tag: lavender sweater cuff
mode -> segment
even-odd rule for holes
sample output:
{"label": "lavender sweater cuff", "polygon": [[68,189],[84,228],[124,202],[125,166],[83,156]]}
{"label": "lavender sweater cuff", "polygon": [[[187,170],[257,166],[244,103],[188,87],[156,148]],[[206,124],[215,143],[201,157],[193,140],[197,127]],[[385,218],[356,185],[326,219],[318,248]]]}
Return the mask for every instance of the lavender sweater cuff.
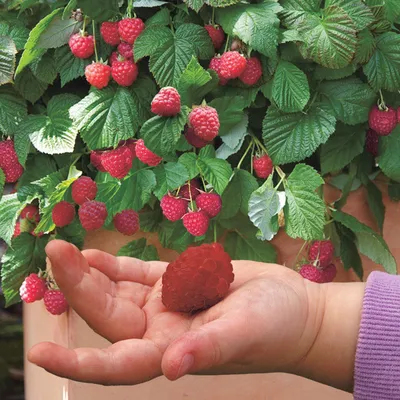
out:
{"label": "lavender sweater cuff", "polygon": [[391,400],[400,399],[400,276],[389,275],[381,272],[373,272],[368,279],[363,304],[363,309],[355,362],[355,373],[354,400]]}

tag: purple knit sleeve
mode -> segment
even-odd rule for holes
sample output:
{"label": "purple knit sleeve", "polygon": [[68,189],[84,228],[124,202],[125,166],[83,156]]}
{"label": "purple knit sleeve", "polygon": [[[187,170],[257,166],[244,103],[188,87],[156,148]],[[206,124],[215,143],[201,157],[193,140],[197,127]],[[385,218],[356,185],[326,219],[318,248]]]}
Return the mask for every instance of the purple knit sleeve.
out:
{"label": "purple knit sleeve", "polygon": [[368,279],[365,292],[362,315],[355,362],[354,395],[354,400],[391,400],[400,399],[400,276],[389,275],[381,272],[373,272]]}

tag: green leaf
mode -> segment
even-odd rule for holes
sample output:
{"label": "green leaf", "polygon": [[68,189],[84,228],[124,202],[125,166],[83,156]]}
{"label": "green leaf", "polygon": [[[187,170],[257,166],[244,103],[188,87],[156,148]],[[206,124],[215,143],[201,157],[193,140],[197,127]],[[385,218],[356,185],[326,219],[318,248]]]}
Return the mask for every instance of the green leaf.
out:
{"label": "green leaf", "polygon": [[230,178],[232,174],[232,170],[230,165],[227,161],[219,159],[213,158],[198,158],[197,165],[202,174],[207,182],[210,183],[218,194],[222,195],[229,182]]}
{"label": "green leaf", "polygon": [[376,263],[380,264],[384,267],[385,271],[391,274],[396,274],[397,270],[396,261],[390,251],[386,243],[382,237],[367,226],[358,221],[355,217],[340,211],[336,211],[332,213],[333,219],[352,231],[356,237],[356,244],[359,251]]}
{"label": "green leaf", "polygon": [[207,145],[201,149],[200,150],[199,154],[199,158],[215,158],[215,151],[214,147],[210,144]]}
{"label": "green leaf", "polygon": [[48,15],[41,20],[31,31],[29,35],[29,38],[25,45],[23,53],[16,71],[17,75],[26,67],[32,62],[36,59],[41,57],[45,53],[45,49],[43,49],[38,46],[40,37],[46,30],[54,18],[62,14],[62,8],[58,8]]}
{"label": "green leaf", "polygon": [[78,134],[78,129],[73,123],[69,116],[69,108],[80,100],[77,96],[69,94],[62,94],[52,97],[48,104],[48,116],[42,115],[31,115],[21,124],[21,131],[24,135],[28,135],[35,148],[42,153],[53,154],[72,153],[75,146],[75,141]]}
{"label": "green leaf", "polygon": [[1,272],[2,282],[2,288],[6,301],[7,307],[20,301],[19,289],[25,278],[31,273],[38,273],[40,269],[45,269],[46,265],[46,254],[44,250],[49,238],[47,237],[38,238],[28,233],[21,233],[13,242],[13,247],[9,247],[2,258],[2,268]]}
{"label": "green leaf", "polygon": [[144,22],[147,28],[148,27],[156,25],[161,26],[166,26],[170,24],[171,20],[171,13],[169,9],[167,8],[162,8],[162,9],[154,14]]}
{"label": "green leaf", "polygon": [[145,261],[152,261],[159,260],[157,249],[152,245],[147,245],[147,242],[145,238],[143,238],[136,240],[132,241],[121,247],[116,256],[125,256],[139,259]]}
{"label": "green leaf", "polygon": [[162,197],[170,191],[177,189],[185,183],[189,178],[188,172],[184,165],[178,163],[170,162],[157,166],[154,170],[157,182],[157,186],[154,193],[160,201]]}
{"label": "green leaf", "polygon": [[352,61],[356,48],[357,41],[355,25],[351,18],[346,14],[342,8],[334,6],[324,9],[322,16],[309,16],[303,20],[299,30],[305,40],[300,45],[300,50],[305,58],[309,58],[321,65],[330,68],[342,68],[348,65]]}
{"label": "green leaf", "polygon": [[24,48],[25,44],[28,39],[29,34],[29,30],[23,26],[13,25],[6,23],[2,22],[1,24],[0,22],[0,36],[6,36],[10,37],[13,41],[17,50],[20,50]]}
{"label": "green leaf", "polygon": [[323,67],[319,65],[316,66],[315,71],[314,78],[318,80],[338,80],[353,75],[357,68],[357,65],[353,64],[349,64],[348,66],[338,69],[334,69]]}
{"label": "green leaf", "polygon": [[374,22],[374,16],[370,8],[366,5],[360,0],[327,0],[325,3],[325,8],[333,6],[339,7],[343,9],[348,15],[352,20],[359,31],[365,28]]}
{"label": "green leaf", "polygon": [[214,46],[208,33],[205,28],[199,25],[191,23],[187,23],[179,26],[177,30],[175,35],[177,40],[188,40],[192,44],[193,50],[193,54],[202,60],[208,60],[214,56],[215,52]]}
{"label": "green leaf", "polygon": [[146,28],[136,40],[134,44],[134,58],[136,62],[145,57],[153,55],[156,51],[158,49],[164,46],[165,44],[170,43],[174,40],[174,36],[172,32],[168,27],[158,26],[151,26]]}
{"label": "green leaf", "polygon": [[400,182],[400,165],[399,161],[400,147],[400,125],[397,125],[394,131],[388,136],[382,137],[380,141],[381,145],[380,150],[379,165],[382,170],[385,174],[387,176],[395,181]]}
{"label": "green leaf", "polygon": [[249,120],[248,114],[243,114],[240,122],[235,125],[226,133],[221,137],[222,141],[228,146],[232,149],[234,149],[242,145],[245,137],[247,135],[247,131]]}
{"label": "green leaf", "polygon": [[321,170],[322,174],[326,174],[330,172],[335,172],[340,170],[350,163],[355,157],[363,152],[365,141],[365,130],[363,126],[350,127],[343,124],[338,124],[336,131],[329,139],[326,144],[322,145],[321,152]]}
{"label": "green leaf", "polygon": [[102,22],[111,19],[116,16],[119,12],[119,0],[103,0],[100,2],[93,2],[93,0],[79,0],[79,6],[85,14],[97,22]]}
{"label": "green leaf", "polygon": [[272,97],[279,109],[285,112],[293,112],[302,111],[310,99],[310,91],[307,76],[298,68],[293,64],[289,62],[281,60],[278,65],[274,75],[272,86]]}
{"label": "green leaf", "polygon": [[310,166],[303,164],[297,164],[287,181],[285,189],[287,201],[284,210],[286,226],[285,226],[287,234],[293,238],[301,238],[305,240],[313,240],[322,239],[324,230],[325,220],[325,206],[324,201],[314,191],[325,182],[320,175]]}
{"label": "green leaf", "polygon": [[319,145],[326,142],[330,135],[334,132],[336,121],[334,117],[323,110],[315,106],[309,109],[307,114],[297,113],[285,114],[279,111],[276,107],[270,106],[263,122],[263,137],[268,153],[276,165],[300,161],[312,155]]}
{"label": "green leaf", "polygon": [[79,130],[82,138],[91,150],[109,147],[115,147],[122,140],[133,137],[139,128],[138,113],[138,106],[128,89],[121,87],[109,86],[101,90],[94,89],[81,101],[70,108],[70,116]]}
{"label": "green leaf", "polygon": [[62,20],[60,16],[56,16],[50,23],[47,27],[44,33],[40,35],[39,42],[38,40],[37,46],[44,49],[60,47],[68,43],[69,39],[73,34],[77,33],[82,26],[82,22],[79,22],[72,18]]}
{"label": "green leaf", "polygon": [[150,77],[143,74],[139,76],[132,86],[129,88],[132,96],[134,100],[134,103],[137,109],[138,118],[137,120],[140,127],[146,121],[153,116],[150,110],[152,101],[157,92],[157,88],[155,83]]}
{"label": "green leaf", "polygon": [[8,195],[4,195],[0,202],[0,238],[3,239],[9,246],[11,243],[11,239],[13,235],[16,222],[20,212],[24,208],[25,204],[21,203],[18,199],[16,194],[12,194]]}
{"label": "green leaf", "polygon": [[364,185],[367,192],[367,196],[369,207],[373,214],[377,223],[378,227],[381,233],[383,231],[383,227],[385,216],[385,206],[383,202],[383,198],[382,193],[374,183],[368,179],[368,180]]}
{"label": "green leaf", "polygon": [[178,162],[183,165],[186,169],[188,173],[189,177],[188,179],[192,179],[196,177],[199,173],[199,171],[197,165],[197,158],[196,154],[192,152],[187,152],[189,153],[185,153],[180,156]]}
{"label": "green leaf", "polygon": [[269,177],[269,178],[260,188],[253,192],[249,200],[249,210],[248,214],[250,219],[259,230],[257,237],[262,240],[272,240],[279,228],[273,222],[273,217],[277,215],[284,208],[286,197],[284,192],[279,192],[273,187],[272,176]]}
{"label": "green leaf", "polygon": [[152,118],[145,122],[141,129],[140,134],[141,138],[145,141],[145,145],[153,152],[160,156],[164,156],[175,153],[175,148],[187,121],[189,110],[187,107],[182,107],[181,111],[176,117],[163,117],[157,116]]}
{"label": "green leaf", "polygon": [[208,105],[215,108],[218,113],[220,124],[219,135],[222,136],[228,133],[238,124],[242,121],[244,108],[245,108],[244,100],[241,96],[230,97],[224,96],[226,97],[217,98],[211,101]]}
{"label": "green leaf", "polygon": [[12,81],[13,76],[14,72],[16,59],[15,57],[17,50],[13,41],[10,37],[4,36],[0,36],[0,85],[3,85]]}
{"label": "green leaf", "polygon": [[[15,81],[15,87],[20,94],[29,101],[33,104],[42,96],[48,87],[48,83],[37,79],[30,68],[25,68],[22,72],[17,75]],[[36,58],[36,59],[40,59],[41,55]]]}
{"label": "green leaf", "polygon": [[0,87],[0,130],[9,134],[13,134],[18,131],[21,121],[26,117],[27,113],[27,106],[26,101],[22,99],[12,87],[13,86],[6,86]]}
{"label": "green leaf", "polygon": [[79,249],[83,249],[86,232],[79,220],[76,216],[72,223],[62,228],[57,228],[55,239],[63,240],[73,244],[79,248]]}
{"label": "green leaf", "polygon": [[81,59],[74,56],[67,45],[56,49],[55,54],[55,62],[57,71],[60,73],[61,83],[61,87],[65,86],[65,84],[77,78],[84,76],[85,68],[90,62],[90,59]]}
{"label": "green leaf", "polygon": [[34,181],[36,181],[46,176],[47,175],[57,171],[57,166],[55,162],[52,157],[47,155],[40,154],[29,155],[26,161],[26,167],[24,172],[18,182],[18,189]]}
{"label": "green leaf", "polygon": [[182,221],[172,222],[165,219],[160,225],[159,234],[159,239],[162,247],[174,250],[180,252],[182,252],[187,249],[188,246],[193,243],[194,237],[188,233],[186,229],[183,225]]}
{"label": "green leaf", "polygon": [[385,89],[393,92],[400,89],[400,54],[399,50],[400,46],[400,34],[393,32],[388,32],[381,35],[376,38],[376,48],[368,63],[363,68],[364,72],[366,75],[371,86],[376,90]]}
{"label": "green leaf", "polygon": [[359,64],[364,64],[368,62],[372,56],[376,48],[376,44],[373,33],[369,29],[365,29],[358,33],[358,40],[355,57],[354,59],[354,63]]}
{"label": "green leaf", "polygon": [[282,7],[274,0],[265,0],[261,3],[257,4],[240,4],[221,10],[216,10],[216,17],[218,22],[223,28],[226,33],[232,36],[237,37],[253,49],[267,56],[274,55],[278,44],[279,32],[279,26],[280,22],[277,13],[281,11]]}
{"label": "green leaf", "polygon": [[194,10],[194,11],[199,12],[199,11],[205,3],[205,0],[184,0],[187,5]]}
{"label": "green leaf", "polygon": [[271,243],[256,239],[254,235],[244,235],[237,232],[229,232],[226,237],[224,243],[224,247],[233,260],[249,260],[267,263],[275,263],[277,260],[277,254],[275,249]]}
{"label": "green leaf", "polygon": [[392,201],[399,202],[400,200],[400,183],[397,183],[393,182],[388,185],[388,193]]}
{"label": "green leaf", "polygon": [[284,23],[287,27],[296,28],[303,20],[311,15],[315,15],[320,12],[321,0],[281,0],[280,2],[283,8],[282,14]]}
{"label": "green leaf", "polygon": [[159,228],[159,226],[163,218],[163,216],[162,211],[160,207],[156,207],[153,209],[143,210],[139,213],[140,221],[140,230],[144,232],[157,232]]}
{"label": "green leaf", "polygon": [[40,59],[37,59],[31,63],[30,68],[32,72],[37,79],[41,81],[52,85],[54,81],[57,77],[57,72],[55,68],[55,64],[53,55],[49,53],[45,53]]}
{"label": "green leaf", "polygon": [[65,6],[62,17],[64,19],[68,19],[70,18],[73,11],[73,10],[77,8],[77,1],[79,0],[69,0],[68,4]]}

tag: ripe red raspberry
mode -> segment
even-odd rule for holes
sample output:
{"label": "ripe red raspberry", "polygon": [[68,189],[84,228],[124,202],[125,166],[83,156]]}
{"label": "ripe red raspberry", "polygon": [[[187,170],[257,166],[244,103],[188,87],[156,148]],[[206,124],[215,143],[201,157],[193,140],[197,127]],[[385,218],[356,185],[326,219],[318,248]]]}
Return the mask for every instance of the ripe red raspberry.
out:
{"label": "ripe red raspberry", "polygon": [[322,269],[328,266],[331,262],[333,258],[334,254],[334,248],[333,243],[329,240],[322,241],[314,241],[309,249],[308,254],[309,261],[313,262],[315,261],[319,262],[318,266],[322,268]]}
{"label": "ripe red raspberry", "polygon": [[63,227],[70,224],[73,220],[75,216],[75,207],[70,203],[66,201],[61,201],[55,205],[52,211],[52,219],[54,223],[57,227]]}
{"label": "ripe red raspberry", "polygon": [[94,201],[88,201],[81,205],[78,212],[80,221],[83,228],[88,231],[100,229],[104,224],[107,218],[108,214],[105,204],[101,202],[92,200]]}
{"label": "ripe red raspberry", "polygon": [[43,299],[44,295],[47,290],[46,282],[45,279],[40,278],[37,274],[33,273],[26,277],[19,290],[20,296],[22,300],[26,303],[32,303],[39,300]]}
{"label": "ripe red raspberry", "polygon": [[155,166],[159,164],[161,161],[163,159],[151,151],[146,147],[144,142],[143,139],[139,139],[136,143],[136,155],[139,160],[145,164],[146,164],[150,166]]}
{"label": "ripe red raspberry", "polygon": [[162,210],[164,216],[170,221],[175,222],[181,219],[187,212],[188,206],[188,202],[182,198],[172,196],[168,194],[161,199],[160,206]]}
{"label": "ripe red raspberry", "polygon": [[221,299],[225,297],[234,278],[233,270],[230,256],[224,250],[222,246],[218,243],[204,244],[198,247],[190,247],[179,256],[178,259],[168,265],[166,271],[162,277],[162,301],[168,310],[178,312],[192,312],[208,308],[218,303]]}
{"label": "ripe red raspberry", "polygon": [[45,292],[44,297],[44,303],[46,310],[50,313],[54,315],[60,315],[67,311],[68,309],[68,304],[64,295],[60,290],[49,290]]}
{"label": "ripe red raspberry", "polygon": [[135,211],[131,209],[127,209],[115,215],[113,220],[116,230],[124,235],[129,236],[134,235],[138,231],[140,226],[139,223],[139,214]]}
{"label": "ripe red raspberry", "polygon": [[193,179],[190,181],[190,185],[186,184],[181,187],[179,191],[179,196],[187,200],[191,200],[189,199],[195,200],[200,193],[198,189],[202,188],[201,187],[200,184],[197,180]]}
{"label": "ripe red raspberry", "polygon": [[371,129],[370,128],[367,132],[366,139],[366,150],[370,153],[375,157],[379,156],[378,155],[379,145],[379,136],[376,132]]}
{"label": "ripe red raspberry", "polygon": [[106,172],[106,171],[102,165],[101,160],[101,156],[103,152],[104,151],[91,151],[90,156],[90,161],[93,166],[101,172]]}
{"label": "ripe red raspberry", "polygon": [[199,106],[193,108],[189,115],[189,122],[194,131],[194,134],[200,138],[206,141],[212,141],[218,134],[220,126],[219,117],[217,111],[213,107],[207,106]]}
{"label": "ripe red raspberry", "polygon": [[101,89],[107,86],[109,82],[111,73],[111,67],[100,62],[94,62],[86,66],[85,71],[85,75],[87,82],[98,89]]}
{"label": "ripe red raspberry", "polygon": [[400,107],[398,107],[397,112],[397,120],[399,124],[400,122]]}
{"label": "ripe red raspberry", "polygon": [[156,95],[152,101],[151,106],[151,111],[155,114],[167,117],[176,115],[180,112],[181,108],[181,101],[180,96],[178,92],[175,88],[171,87],[163,87]]}
{"label": "ripe red raspberry", "polygon": [[393,131],[397,124],[397,116],[396,112],[393,108],[389,107],[385,110],[380,110],[376,105],[370,110],[369,117],[369,124],[370,128],[374,130],[378,135],[383,136],[387,136]]}
{"label": "ripe red raspberry", "polygon": [[185,131],[185,137],[188,143],[193,146],[197,148],[202,148],[206,146],[206,145],[210,143],[202,139],[196,135],[195,136],[194,130],[193,128],[187,127],[187,128]]}
{"label": "ripe red raspberry", "polygon": [[102,36],[104,41],[112,46],[117,46],[120,42],[120,37],[118,31],[118,22],[116,22],[106,21],[101,24],[100,32]]}
{"label": "ripe red raspberry", "polygon": [[91,178],[86,176],[82,176],[72,183],[72,197],[75,203],[81,205],[87,201],[94,200],[97,194],[97,184]]}
{"label": "ripe red raspberry", "polygon": [[5,183],[14,183],[20,178],[24,171],[23,166],[18,162],[18,157],[15,150],[14,144],[15,143],[11,140],[0,141],[0,167],[3,171],[5,176]]}
{"label": "ripe red raspberry", "polygon": [[183,224],[186,229],[191,235],[196,236],[201,236],[205,235],[208,229],[209,225],[209,218],[207,214],[202,211],[191,211],[183,216]]}
{"label": "ripe red raspberry", "polygon": [[213,43],[215,50],[219,50],[222,46],[225,40],[225,34],[223,30],[220,26],[216,25],[205,25],[205,29],[206,29]]}
{"label": "ripe red raspberry", "polygon": [[136,144],[137,140],[133,139],[128,139],[125,143],[124,145],[128,148],[129,148],[132,154],[132,158],[135,159],[136,157]]}
{"label": "ripe red raspberry", "polygon": [[18,237],[21,233],[21,224],[18,220],[18,222],[16,222],[16,224],[14,228],[14,232],[12,238],[14,238]]}
{"label": "ripe red raspberry", "polygon": [[122,179],[127,175],[132,167],[133,156],[131,150],[126,146],[122,146],[112,150],[103,152],[101,157],[101,161],[102,165],[107,172],[112,176],[118,179]]}
{"label": "ripe red raspberry", "polygon": [[77,33],[70,37],[69,42],[69,46],[72,52],[75,57],[84,59],[88,58],[93,55],[94,51],[94,41],[93,36],[89,35],[84,35]]}
{"label": "ripe red raspberry", "polygon": [[241,75],[239,77],[240,80],[245,84],[250,86],[255,84],[258,82],[262,75],[262,67],[261,63],[259,59],[255,57],[252,57],[247,60],[247,64],[245,69]]}
{"label": "ripe red raspberry", "polygon": [[317,283],[325,283],[325,280],[324,275],[322,270],[318,268],[311,264],[306,264],[301,267],[301,268],[299,272],[302,277],[312,282]]}
{"label": "ripe red raspberry", "polygon": [[137,78],[138,74],[138,70],[137,65],[130,60],[120,61],[116,60],[113,64],[111,68],[111,75],[115,82],[122,86],[126,87],[130,86],[134,83]]}
{"label": "ripe red raspberry", "polygon": [[27,204],[21,212],[20,217],[22,219],[27,219],[31,221],[32,222],[36,222],[37,224],[40,220],[39,208],[36,206],[31,204]]}
{"label": "ripe red raspberry", "polygon": [[[112,66],[115,61],[118,61],[119,54],[115,51],[111,53],[109,61],[109,64]],[[110,69],[110,73],[111,75],[111,71]]]}
{"label": "ripe red raspberry", "polygon": [[234,79],[239,77],[245,70],[247,65],[247,61],[245,57],[236,51],[228,51],[221,56],[220,71],[220,76],[226,79]]}
{"label": "ripe red raspberry", "polygon": [[221,196],[215,193],[200,193],[196,200],[196,204],[198,209],[206,213],[209,218],[213,218],[217,216],[220,212],[222,207],[222,201]]}
{"label": "ripe red raspberry", "polygon": [[253,160],[253,164],[254,170],[257,176],[258,177],[264,179],[269,177],[273,170],[273,163],[271,159],[267,154],[264,154],[260,156],[254,156]]}
{"label": "ripe red raspberry", "polygon": [[133,47],[131,44],[123,42],[121,42],[118,46],[118,51],[121,56],[128,60],[133,60]]}
{"label": "ripe red raspberry", "polygon": [[325,283],[329,283],[333,281],[335,279],[337,272],[337,270],[335,264],[331,264],[327,266],[329,267],[324,268],[322,272],[323,274],[323,278],[325,282]]}
{"label": "ripe red raspberry", "polygon": [[222,57],[216,56],[212,58],[209,65],[209,69],[213,70],[217,73],[219,80],[219,85],[223,86],[227,84],[228,83],[228,79],[223,78],[220,73],[221,59],[221,58]]}
{"label": "ripe red raspberry", "polygon": [[121,39],[128,43],[132,45],[140,34],[145,29],[145,25],[143,21],[139,18],[126,18],[118,22],[118,31]]}

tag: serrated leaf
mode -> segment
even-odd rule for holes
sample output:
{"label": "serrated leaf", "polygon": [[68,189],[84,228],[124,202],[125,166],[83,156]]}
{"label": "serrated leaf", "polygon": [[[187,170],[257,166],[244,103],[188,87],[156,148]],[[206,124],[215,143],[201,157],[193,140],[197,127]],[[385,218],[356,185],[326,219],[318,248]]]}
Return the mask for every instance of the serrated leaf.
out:
{"label": "serrated leaf", "polygon": [[356,237],[356,245],[360,252],[369,258],[374,262],[380,264],[384,267],[385,271],[391,274],[396,274],[397,270],[396,261],[390,251],[386,243],[382,237],[367,226],[358,221],[355,217],[340,211],[335,211],[332,215],[334,220],[352,231]]}
{"label": "serrated leaf", "polygon": [[228,146],[233,149],[238,148],[236,147],[241,146],[247,133],[247,129],[249,121],[249,118],[247,114],[243,114],[240,122],[235,125],[227,132],[221,137],[222,141]]}
{"label": "serrated leaf", "polygon": [[100,2],[94,2],[91,0],[79,0],[79,6],[84,12],[88,16],[93,19],[97,22],[101,22],[106,21],[114,17],[119,14],[119,0],[103,0]]}
{"label": "serrated leaf", "polygon": [[44,177],[49,174],[53,173],[57,171],[57,166],[55,162],[52,157],[47,155],[40,154],[29,155],[26,161],[26,167],[24,172],[18,182],[18,191],[20,194],[20,189],[24,186],[34,181],[36,181]]}
{"label": "serrated leaf", "polygon": [[383,231],[383,227],[385,216],[385,206],[383,202],[383,198],[382,193],[378,188],[372,181],[368,180],[364,185],[367,192],[367,196],[369,207],[377,223],[378,227],[381,233]]}
{"label": "serrated leaf", "polygon": [[230,6],[238,3],[242,1],[240,0],[205,0],[206,4],[212,7],[217,7],[221,8]]}
{"label": "serrated leaf", "polygon": [[82,22],[77,21],[73,18],[65,19],[61,19],[61,16],[56,16],[50,23],[47,27],[45,31],[40,37],[37,46],[44,49],[60,47],[68,43],[69,39],[73,34],[77,33],[82,26]]}
{"label": "serrated leaf", "polygon": [[198,156],[200,157],[198,158],[215,158],[215,148],[210,144],[209,144],[202,148],[201,148]]}
{"label": "serrated leaf", "polygon": [[144,232],[156,232],[158,229],[163,217],[162,211],[160,207],[156,207],[153,209],[147,209],[143,210],[139,213],[140,221],[140,230]]}
{"label": "serrated leaf", "polygon": [[5,182],[5,175],[2,169],[0,167],[0,201],[3,195]]}
{"label": "serrated leaf", "polygon": [[31,71],[38,80],[52,85],[54,81],[57,77],[57,72],[55,68],[55,64],[53,54],[46,53],[39,59],[33,61],[30,66]]}
{"label": "serrated leaf", "polygon": [[81,101],[70,108],[70,116],[79,130],[82,138],[90,149],[96,149],[110,147],[115,147],[121,140],[128,139],[134,136],[139,127],[138,114],[138,106],[128,89],[121,87],[109,86],[101,90],[94,89],[84,98]]}
{"label": "serrated leaf", "polygon": [[26,117],[27,111],[27,105],[25,100],[14,90],[12,86],[7,85],[0,88],[0,130],[9,134],[14,134],[19,128],[20,122]]}
{"label": "serrated leaf", "polygon": [[310,98],[310,91],[307,76],[297,67],[293,64],[289,62],[281,60],[278,65],[274,75],[272,86],[272,97],[278,108],[285,112],[295,112],[303,110]]}
{"label": "serrated leaf", "polygon": [[69,0],[67,5],[65,6],[62,17],[63,19],[67,19],[70,18],[73,11],[73,10],[77,8],[77,1],[79,0]]}
{"label": "serrated leaf", "polygon": [[314,14],[318,14],[320,11],[321,0],[281,0],[280,2],[283,8],[282,13],[284,23],[287,27],[291,27],[295,28],[307,17]]}
{"label": "serrated leaf", "polygon": [[16,222],[20,212],[24,207],[26,205],[19,201],[16,194],[12,194],[10,195],[4,195],[0,202],[0,238],[3,239],[9,246],[11,243],[11,239],[13,235]]}
{"label": "serrated leaf", "polygon": [[17,50],[13,41],[10,37],[4,36],[0,36],[0,85],[6,84],[12,81],[13,76],[14,72],[16,59],[15,57]]}
{"label": "serrated leaf", "polygon": [[290,29],[288,30],[281,30],[280,32],[280,36],[279,43],[297,42],[301,42],[304,40],[303,39],[299,32],[295,29]]}
{"label": "serrated leaf", "polygon": [[343,124],[338,124],[335,132],[323,146],[322,144],[321,153],[321,170],[322,174],[326,174],[330,172],[335,172],[340,170],[350,163],[355,157],[363,152],[365,141],[365,130],[363,126],[350,127]]}
{"label": "serrated leaf", "polygon": [[395,181],[400,182],[400,164],[399,160],[400,148],[400,125],[397,126],[394,131],[388,136],[381,138],[380,143],[381,143],[380,150],[379,165],[382,170],[385,174],[387,176]]}
{"label": "serrated leaf", "polygon": [[336,121],[334,117],[321,109],[315,106],[308,110],[307,114],[297,113],[285,114],[281,112],[274,106],[270,106],[263,122],[263,139],[269,154],[275,165],[300,161],[312,155],[319,145],[326,142],[330,135],[334,132]]}
{"label": "serrated leaf", "polygon": [[48,237],[37,238],[29,233],[21,233],[13,242],[13,247],[9,247],[2,258],[2,268],[1,272],[2,284],[2,288],[6,301],[7,307],[20,301],[19,289],[25,278],[31,273],[37,273],[41,269],[45,269],[46,265],[46,254],[44,250],[48,241]]}
{"label": "serrated leaf", "polygon": [[157,249],[152,245],[147,245],[147,242],[145,238],[143,238],[136,240],[132,241],[121,247],[116,256],[125,256],[134,258],[139,259],[143,261],[152,261],[159,260]]}
{"label": "serrated leaf", "polygon": [[374,16],[370,8],[366,5],[360,0],[327,0],[325,3],[325,8],[336,6],[341,8],[347,13],[354,23],[356,27],[359,31],[365,28],[371,24],[374,20]]}
{"label": "serrated leaf", "polygon": [[274,225],[272,218],[275,216],[283,209],[286,199],[284,192],[278,192],[273,186],[271,175],[270,178],[258,189],[251,194],[249,201],[249,209],[248,214],[250,219],[260,232],[258,236],[261,240],[272,240],[279,228]]}
{"label": "serrated leaf", "polygon": [[[17,75],[15,81],[15,88],[22,96],[33,104],[42,96],[48,87],[48,83],[40,80],[35,76],[30,68],[25,68],[22,72]],[[34,59],[38,59],[43,55],[40,55]]]}
{"label": "serrated leaf", "polygon": [[168,4],[168,1],[154,0],[134,0],[134,2],[133,6],[136,7],[142,7],[146,8],[157,7],[161,6],[165,4]]}
{"label": "serrated leaf", "polygon": [[170,24],[171,18],[171,13],[169,9],[167,8],[162,8],[161,10],[157,12],[149,18],[147,19],[145,23],[146,27],[157,25],[165,26]]}
{"label": "serrated leaf", "polygon": [[363,68],[370,84],[375,90],[385,89],[393,92],[400,89],[400,54],[399,50],[400,46],[400,34],[393,32],[388,32],[381,35],[376,38],[376,48],[369,61]]}
{"label": "serrated leaf", "polygon": [[199,171],[197,165],[197,157],[195,153],[191,152],[187,153],[185,153],[180,156],[178,162],[183,165],[184,165],[188,173],[189,177],[188,179],[192,179],[196,177],[199,173]]}
{"label": "serrated leaf", "polygon": [[67,83],[77,78],[84,76],[85,68],[90,62],[90,59],[81,59],[74,56],[67,45],[56,49],[55,54],[55,58],[56,70],[59,72],[61,80],[61,85],[62,87]]}
{"label": "serrated leaf", "polygon": [[354,73],[357,69],[357,65],[355,64],[349,64],[348,66],[338,69],[334,69],[323,67],[319,65],[316,66],[315,71],[314,78],[318,80],[336,80],[348,77],[354,74]]}
{"label": "serrated leaf", "polygon": [[207,182],[211,184],[216,192],[221,195],[224,191],[228,184],[232,174],[232,170],[230,165],[227,161],[219,159],[213,158],[199,158],[197,161],[197,165],[202,174]]}
{"label": "serrated leaf", "polygon": [[274,0],[266,0],[258,4],[240,4],[224,9],[216,11],[216,17],[218,22],[227,34],[237,37],[253,49],[267,56],[273,55],[276,51],[279,35],[279,26],[280,22],[277,13],[281,11],[282,7]]}
{"label": "serrated leaf", "polygon": [[199,59],[204,60],[208,60],[214,56],[215,50],[213,44],[209,35],[205,28],[199,25],[191,23],[186,23],[179,26],[177,30],[175,35],[178,40],[181,39],[189,40],[192,43],[194,55],[196,55]]}
{"label": "serrated leaf", "polygon": [[219,135],[222,136],[230,132],[236,125],[240,123],[243,117],[243,111],[245,107],[244,100],[242,97],[238,96],[232,97],[224,96],[224,97],[213,99],[208,105],[215,108],[217,110],[220,123]]}
{"label": "serrated leaf", "polygon": [[324,201],[314,191],[325,182],[320,175],[310,166],[303,164],[297,164],[293,171],[290,175],[285,186],[286,200],[286,204],[284,210],[286,226],[285,224],[286,233],[293,238],[301,238],[305,240],[313,240],[322,239],[324,230],[325,220],[325,206]]}
{"label": "serrated leaf", "polygon": [[175,153],[175,148],[187,121],[189,110],[187,107],[182,107],[181,111],[176,117],[164,117],[156,116],[145,122],[141,129],[140,134],[141,138],[145,141],[145,146],[158,155],[163,156]]}
{"label": "serrated leaf", "polygon": [[189,175],[187,170],[183,164],[179,163],[170,162],[158,166],[154,169],[155,177],[156,175],[157,186],[154,193],[159,200],[170,191],[177,189],[184,184],[189,179]]}
{"label": "serrated leaf", "polygon": [[182,221],[172,222],[164,219],[159,228],[159,239],[162,247],[172,249],[180,253],[187,249],[188,246],[193,243],[194,237],[188,233],[186,229],[183,225]]}
{"label": "serrated leaf", "polygon": [[369,29],[365,29],[358,33],[358,41],[354,61],[354,63],[360,64],[364,64],[368,62],[372,56],[376,48],[376,44],[374,36]]}
{"label": "serrated leaf", "polygon": [[80,249],[83,249],[85,236],[86,236],[86,232],[82,226],[77,216],[76,216],[72,223],[62,228],[57,228],[55,239],[63,240],[73,244]]}
{"label": "serrated leaf", "polygon": [[28,39],[29,34],[29,30],[23,26],[13,25],[3,22],[1,23],[0,24],[0,36],[6,36],[10,37],[13,41],[17,50],[20,50],[24,48],[25,44]]}
{"label": "serrated leaf", "polygon": [[169,28],[161,26],[151,26],[146,28],[136,40],[134,44],[134,56],[135,62],[147,56],[150,56],[154,54],[156,50],[168,43],[172,43],[174,36],[172,32]]}
{"label": "serrated leaf", "polygon": [[342,68],[346,66],[351,62],[355,52],[357,43],[356,30],[355,26],[351,18],[339,7],[334,6],[324,9],[322,16],[309,16],[303,20],[299,30],[305,40],[300,45],[300,50],[305,58],[310,58],[320,65],[330,68]]}
{"label": "serrated leaf", "polygon": [[205,0],[184,0],[187,5],[194,10],[194,11],[199,12],[199,11],[203,6],[205,4]]}

